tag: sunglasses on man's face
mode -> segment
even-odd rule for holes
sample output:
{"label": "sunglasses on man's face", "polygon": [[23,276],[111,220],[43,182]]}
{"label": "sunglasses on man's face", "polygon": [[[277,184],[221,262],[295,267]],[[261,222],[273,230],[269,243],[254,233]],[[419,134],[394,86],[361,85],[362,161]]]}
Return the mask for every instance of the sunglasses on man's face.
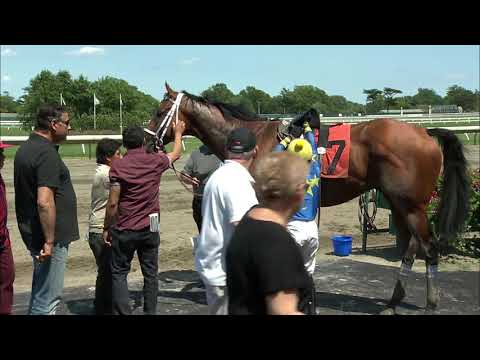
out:
{"label": "sunglasses on man's face", "polygon": [[54,122],[58,124],[62,124],[67,128],[68,128],[70,124],[70,120],[66,121],[63,121],[59,120]]}

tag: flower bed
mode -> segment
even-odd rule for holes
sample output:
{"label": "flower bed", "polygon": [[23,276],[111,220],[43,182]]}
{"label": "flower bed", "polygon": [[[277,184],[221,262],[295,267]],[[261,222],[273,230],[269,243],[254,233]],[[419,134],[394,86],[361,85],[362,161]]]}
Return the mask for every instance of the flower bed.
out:
{"label": "flower bed", "polygon": [[[457,252],[471,256],[480,257],[480,172],[480,168],[469,172],[471,186],[470,201],[470,211],[465,224],[464,232],[459,236],[449,242],[449,252]],[[433,193],[429,204],[427,210],[429,221],[434,227],[436,230],[438,223],[437,211],[440,201],[442,183],[442,179],[440,179],[436,189]]]}

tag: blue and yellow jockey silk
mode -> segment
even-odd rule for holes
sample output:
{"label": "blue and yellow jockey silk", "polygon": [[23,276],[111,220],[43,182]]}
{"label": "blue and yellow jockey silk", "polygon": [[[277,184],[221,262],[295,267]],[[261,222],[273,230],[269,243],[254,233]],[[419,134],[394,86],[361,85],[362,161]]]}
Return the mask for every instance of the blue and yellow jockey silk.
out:
{"label": "blue and yellow jockey silk", "polygon": [[[315,219],[317,213],[319,198],[319,189],[320,173],[321,169],[316,156],[315,156],[311,163],[309,173],[306,180],[308,185],[309,185],[306,191],[302,208],[298,212],[294,214],[291,220],[307,221],[311,221]],[[309,142],[315,155],[317,147],[315,141],[313,131],[308,131],[304,133],[305,139]],[[276,152],[285,151],[287,148],[283,144],[279,144],[274,147],[273,151]]]}

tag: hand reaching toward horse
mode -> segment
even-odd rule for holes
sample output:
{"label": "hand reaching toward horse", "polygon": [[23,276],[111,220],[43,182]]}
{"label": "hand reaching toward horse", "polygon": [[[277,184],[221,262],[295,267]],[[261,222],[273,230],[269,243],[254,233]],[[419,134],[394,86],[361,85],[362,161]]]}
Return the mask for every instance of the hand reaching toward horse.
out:
{"label": "hand reaching toward horse", "polygon": [[173,130],[176,136],[177,135],[183,135],[184,132],[186,128],[186,125],[184,121],[183,120],[179,120],[177,123],[173,123]]}
{"label": "hand reaching toward horse", "polygon": [[200,185],[200,181],[198,178],[194,177],[191,176],[181,171],[179,172],[182,179],[186,184],[193,185],[194,187],[198,187]]}

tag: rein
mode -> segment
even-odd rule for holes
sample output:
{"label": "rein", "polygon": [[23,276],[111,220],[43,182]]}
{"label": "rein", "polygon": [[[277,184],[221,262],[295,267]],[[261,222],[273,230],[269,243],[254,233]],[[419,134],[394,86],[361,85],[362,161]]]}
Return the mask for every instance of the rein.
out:
{"label": "rein", "polygon": [[278,126],[277,131],[277,132],[276,136],[279,142],[280,142],[285,139],[285,138],[290,135],[288,133],[281,130],[281,126]]}
{"label": "rein", "polygon": [[[184,94],[180,92],[177,96],[174,102],[170,97],[169,99],[173,104],[169,110],[166,116],[158,128],[156,132],[150,130],[145,128],[144,131],[151,135],[155,137],[155,147],[157,151],[164,148],[163,139],[167,131],[175,114],[175,124],[179,123],[178,122],[178,114],[181,100]],[[162,132],[160,136],[158,135]]]}
{"label": "rein", "polygon": [[[155,137],[155,150],[157,151],[164,148],[163,139],[169,127],[174,116],[175,116],[175,125],[178,121],[178,114],[181,100],[184,94],[181,91],[177,96],[175,100],[169,99],[173,104],[169,110],[166,116],[158,128],[156,132],[150,130],[145,128],[144,131],[149,134]],[[194,178],[182,171],[178,171],[173,163],[168,167],[173,170],[175,175],[184,188],[190,192],[195,196],[200,197],[204,195],[197,193],[192,190],[187,186],[182,178],[179,174],[191,180],[195,179]],[[160,136],[158,135],[162,132]]]}
{"label": "rein", "polygon": [[[173,104],[172,106],[158,128],[155,132],[145,128],[144,131],[155,138],[155,150],[158,151],[161,149],[164,149],[163,139],[169,127],[174,116],[175,116],[175,125],[178,121],[178,114],[180,106],[180,103],[184,94],[185,93],[179,92],[175,100],[169,99]],[[177,171],[173,163],[168,167],[173,170],[175,175],[184,188],[195,196],[198,197],[202,197],[203,195],[192,190],[185,182],[182,178],[182,176],[191,180],[195,179],[186,173],[182,171]],[[280,125],[277,130],[276,136],[279,142],[281,141],[289,135],[287,132],[282,131]]]}
{"label": "rein", "polygon": [[172,163],[169,168],[173,170],[177,178],[184,188],[193,194],[194,196],[199,197],[203,197],[203,194],[198,193],[190,189],[185,183],[180,175],[184,176],[189,179],[191,180],[195,179],[193,177],[182,171],[180,171],[176,170],[176,169],[173,163]]}

